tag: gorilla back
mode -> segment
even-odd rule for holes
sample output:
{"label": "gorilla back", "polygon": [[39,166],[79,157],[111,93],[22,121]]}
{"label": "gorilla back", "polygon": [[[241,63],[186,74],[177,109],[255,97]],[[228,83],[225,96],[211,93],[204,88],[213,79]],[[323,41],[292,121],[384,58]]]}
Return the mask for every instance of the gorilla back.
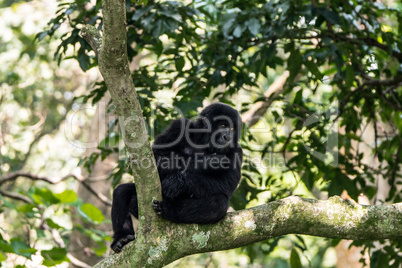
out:
{"label": "gorilla back", "polygon": [[[205,108],[195,122],[184,118],[173,121],[169,127],[161,134],[157,136],[153,145],[153,150],[161,182],[163,201],[154,200],[153,207],[157,214],[168,220],[179,223],[215,223],[219,221],[226,215],[229,204],[229,200],[237,186],[241,177],[242,151],[238,143],[241,131],[241,119],[238,112],[229,106],[218,102]],[[115,252],[120,252],[123,246],[135,238],[135,235],[130,214],[138,219],[138,209],[136,192],[134,183],[118,185],[113,194],[112,219],[114,234],[114,240],[111,247]]]}

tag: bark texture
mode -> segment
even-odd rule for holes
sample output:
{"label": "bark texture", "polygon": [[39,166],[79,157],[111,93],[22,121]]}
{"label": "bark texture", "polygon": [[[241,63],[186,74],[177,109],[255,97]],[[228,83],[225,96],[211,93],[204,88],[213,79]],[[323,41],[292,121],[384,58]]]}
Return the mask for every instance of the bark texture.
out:
{"label": "bark texture", "polygon": [[[139,228],[147,228],[151,230],[157,228],[158,218],[152,208],[152,200],[155,199],[161,200],[161,192],[159,179],[155,161],[149,140],[139,101],[130,72],[127,54],[127,40],[125,23],[126,19],[125,0],[106,0],[102,1],[103,17],[103,36],[101,37],[94,26],[85,26],[81,32],[81,35],[92,47],[96,52],[98,56],[99,69],[104,79],[111,96],[116,109],[116,114],[119,118],[119,126],[123,136],[135,180],[138,195],[139,213],[141,217]],[[146,221],[146,226],[140,223]]]}
{"label": "bark texture", "polygon": [[[157,231],[152,233],[158,244],[148,247],[141,238],[128,245],[121,253],[112,255],[100,262],[94,267],[161,267],[175,260],[188,255],[199,253],[231,249],[247,245],[274,237],[290,234],[303,234],[331,238],[358,240],[402,239],[402,203],[390,205],[360,205],[336,196],[324,201],[291,196],[287,198],[256,207],[236,212],[230,213],[219,223],[210,225],[182,224],[176,224],[165,222],[164,232]],[[148,248],[145,255],[138,255],[138,248]]]}

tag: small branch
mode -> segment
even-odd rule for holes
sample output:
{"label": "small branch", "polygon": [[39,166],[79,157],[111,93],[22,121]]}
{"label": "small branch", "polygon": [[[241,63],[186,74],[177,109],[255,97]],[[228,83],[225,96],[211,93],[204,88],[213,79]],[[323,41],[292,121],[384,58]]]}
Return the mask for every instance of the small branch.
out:
{"label": "small branch", "polygon": [[[328,37],[333,39],[337,41],[341,41],[353,44],[361,44],[362,42],[367,45],[371,47],[376,47],[386,52],[390,51],[389,50],[388,46],[380,43],[376,40],[374,38],[368,37],[362,37],[352,38],[339,34],[332,32],[331,31],[328,35],[324,34],[320,36],[323,37]],[[402,53],[394,50],[392,50],[391,55],[401,61],[402,61]]]}
{"label": "small branch", "polygon": [[[23,171],[16,171],[18,172],[11,173],[6,176],[2,178],[0,178],[0,185],[1,185],[9,181],[15,180],[19,177],[24,177],[32,180],[39,181],[44,181],[51,184],[57,184],[69,178],[73,178],[83,184],[84,187],[86,188],[93,194],[102,202],[108,206],[111,206],[112,202],[104,195],[103,194],[98,192],[94,189],[93,189],[91,185],[87,183],[85,179],[75,174],[69,174],[63,177],[58,180],[52,180],[47,177],[41,176],[27,172]],[[6,194],[3,195],[7,196]],[[18,198],[13,198],[16,199]]]}
{"label": "small branch", "polygon": [[17,200],[22,201],[29,204],[32,204],[32,201],[30,199],[23,195],[17,193],[6,191],[0,190],[0,194],[7,197]]}
{"label": "small branch", "polygon": [[287,152],[286,148],[290,141],[293,133],[297,130],[295,129],[293,129],[289,134],[283,146],[282,152],[283,156],[283,160],[285,164],[285,165],[293,174],[295,178],[297,178],[296,174],[298,173],[289,165],[287,160],[286,157],[286,152]]}
{"label": "small branch", "polygon": [[88,268],[92,267],[92,266],[74,257],[71,253],[67,253],[67,257],[69,258],[71,262],[74,266],[84,268]]}
{"label": "small branch", "polygon": [[[51,133],[59,128],[62,122],[64,122],[66,118],[68,113],[65,113],[55,124],[49,125],[44,124],[42,130],[34,139],[29,146],[29,148],[22,161],[20,166],[21,168],[26,165],[25,164],[30,156],[32,152],[33,147],[45,136]],[[73,102],[70,102],[66,104],[65,105],[66,110],[69,110],[72,106]],[[43,120],[46,121],[45,118]],[[40,115],[39,117],[42,115],[38,114]],[[41,120],[42,121],[42,117]]]}
{"label": "small branch", "polygon": [[104,195],[102,193],[95,191],[91,185],[86,182],[86,180],[81,180],[78,178],[75,179],[82,183],[83,186],[94,195],[103,203],[108,206],[112,206],[112,202]]}
{"label": "small branch", "polygon": [[24,177],[33,180],[40,181],[44,181],[51,184],[56,184],[72,176],[74,176],[70,174],[66,176],[65,176],[57,181],[54,181],[46,177],[38,175],[23,171],[18,171],[16,172],[10,173],[2,178],[0,178],[0,185],[1,185],[9,181],[11,181],[15,180],[19,177]]}
{"label": "small branch", "polygon": [[85,39],[95,52],[95,53],[98,58],[101,50],[102,42],[102,37],[100,33],[94,26],[90,25],[85,25],[80,32],[80,36]]}
{"label": "small branch", "polygon": [[401,158],[402,150],[402,142],[400,141],[399,140],[399,145],[398,150],[396,154],[395,166],[391,174],[390,186],[392,187],[396,187],[395,183],[396,179],[396,175],[399,170],[399,165],[401,161],[400,156]]}
{"label": "small branch", "polygon": [[385,86],[391,86],[396,85],[402,82],[402,76],[397,77],[393,79],[389,79],[379,80],[370,77],[362,73],[361,73],[364,78],[365,79],[363,83],[366,85]]}
{"label": "small branch", "polygon": [[265,100],[257,102],[246,112],[242,114],[242,122],[250,127],[257,123],[260,119],[266,112],[276,98],[282,93],[283,93],[285,84],[289,75],[289,71],[285,71],[282,75],[275,80],[270,86],[264,94]]}

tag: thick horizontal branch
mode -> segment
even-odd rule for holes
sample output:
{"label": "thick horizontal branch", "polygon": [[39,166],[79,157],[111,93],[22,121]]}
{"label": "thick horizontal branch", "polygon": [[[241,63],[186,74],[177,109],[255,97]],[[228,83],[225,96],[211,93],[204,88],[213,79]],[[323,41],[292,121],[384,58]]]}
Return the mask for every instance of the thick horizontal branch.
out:
{"label": "thick horizontal branch", "polygon": [[[86,182],[84,178],[82,178],[75,174],[69,174],[57,180],[53,180],[47,177],[38,175],[23,171],[18,171],[9,174],[1,178],[0,179],[0,185],[1,185],[7,182],[15,180],[20,177],[23,177],[31,180],[40,181],[44,181],[51,184],[57,184],[69,178],[73,178],[83,184],[84,187],[86,188],[100,200],[100,201],[109,206],[111,206],[111,202],[106,196],[92,188],[92,186]],[[19,196],[14,197],[10,195],[10,193],[4,195],[9,197],[15,199],[21,200],[22,199],[20,198],[16,198]],[[26,199],[21,201],[25,201],[26,203]]]}
{"label": "thick horizontal branch", "polygon": [[[287,234],[302,234],[322,237],[355,240],[377,240],[389,238],[393,239],[402,238],[402,203],[390,205],[380,205],[374,206],[360,205],[336,196],[326,201],[320,201],[313,199],[302,198],[297,196],[293,196],[249,209],[230,214],[218,224],[197,228],[205,233],[211,233],[203,248],[191,238],[184,245],[194,247],[188,253],[205,252],[234,248],[246,245]],[[185,247],[180,250],[185,251]]]}
{"label": "thick horizontal branch", "polygon": [[[134,243],[130,244],[119,254],[112,255],[97,265],[97,267],[116,267],[121,264],[130,265],[139,265],[148,267],[161,267],[177,259],[191,254],[230,249],[252,244],[253,243],[288,234],[301,234],[331,238],[358,240],[402,239],[402,203],[390,205],[380,205],[374,206],[360,205],[347,200],[343,200],[339,197],[333,197],[326,201],[291,196],[287,198],[252,208],[228,214],[225,219],[216,224],[204,225],[195,225],[176,224],[165,221],[167,225],[164,233],[159,230],[154,230],[158,242],[151,246],[148,256],[138,256],[139,250]],[[142,258],[142,262],[137,261]]]}

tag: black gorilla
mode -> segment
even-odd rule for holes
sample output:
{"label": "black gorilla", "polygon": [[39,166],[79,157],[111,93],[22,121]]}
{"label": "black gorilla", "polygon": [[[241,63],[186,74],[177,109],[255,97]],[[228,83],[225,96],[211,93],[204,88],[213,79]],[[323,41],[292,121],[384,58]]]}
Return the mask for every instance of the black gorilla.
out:
{"label": "black gorilla", "polygon": [[[180,223],[215,223],[219,221],[226,215],[229,204],[229,199],[239,183],[242,160],[242,150],[238,143],[241,130],[241,119],[238,112],[229,106],[221,103],[216,103],[205,108],[195,122],[184,118],[173,121],[169,127],[160,135],[156,137],[153,147],[153,152],[156,160],[162,188],[163,201],[154,201],[153,207],[157,214],[168,220]],[[123,246],[135,238],[135,235],[130,214],[138,219],[138,212],[136,192],[134,183],[118,185],[113,194],[112,219],[114,234],[114,240],[111,247],[115,252],[120,252]]]}

